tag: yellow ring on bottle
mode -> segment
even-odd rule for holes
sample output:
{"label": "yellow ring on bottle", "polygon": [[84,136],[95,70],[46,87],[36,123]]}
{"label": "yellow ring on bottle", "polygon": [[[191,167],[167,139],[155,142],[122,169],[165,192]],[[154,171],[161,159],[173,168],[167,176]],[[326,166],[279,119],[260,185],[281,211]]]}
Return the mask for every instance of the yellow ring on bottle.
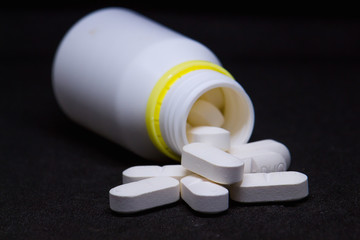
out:
{"label": "yellow ring on bottle", "polygon": [[233,78],[229,72],[220,66],[210,62],[198,60],[194,60],[181,63],[172,68],[163,75],[158,81],[154,87],[152,91],[148,100],[145,117],[148,134],[152,142],[157,148],[159,150],[167,156],[175,160],[180,161],[180,156],[170,149],[165,142],[162,136],[160,128],[160,112],[162,103],[167,93],[171,87],[179,78],[188,73],[195,70],[208,69],[216,71],[221,73],[229,77]]}

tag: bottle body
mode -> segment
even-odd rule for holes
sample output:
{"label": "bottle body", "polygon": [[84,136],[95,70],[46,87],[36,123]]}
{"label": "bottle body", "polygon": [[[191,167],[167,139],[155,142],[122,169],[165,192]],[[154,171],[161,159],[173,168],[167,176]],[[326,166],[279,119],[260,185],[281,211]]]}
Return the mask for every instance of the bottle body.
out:
{"label": "bottle body", "polygon": [[[56,98],[63,111],[74,121],[113,141],[145,158],[160,159],[164,156],[149,135],[146,112],[149,107],[149,100],[161,78],[165,75],[171,76],[179,70],[170,70],[186,62],[199,61],[220,65],[219,60],[211,51],[201,44],[154,22],[127,9],[115,8],[108,8],[96,11],[84,17],[73,26],[65,36],[58,49],[55,57],[53,69],[53,84]],[[185,77],[190,72],[186,72],[175,81],[174,86]],[[254,116],[249,116],[250,126]],[[174,151],[179,154],[178,150]]]}

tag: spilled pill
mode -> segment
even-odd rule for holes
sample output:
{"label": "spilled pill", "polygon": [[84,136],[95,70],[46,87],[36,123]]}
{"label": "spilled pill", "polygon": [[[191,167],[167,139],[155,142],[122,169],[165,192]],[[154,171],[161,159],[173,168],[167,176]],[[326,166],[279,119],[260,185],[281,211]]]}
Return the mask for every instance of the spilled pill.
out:
{"label": "spilled pill", "polygon": [[158,166],[154,165],[138,166],[131,167],[122,172],[122,178],[123,184],[141,180],[144,179],[152,177],[158,177],[163,176],[172,177],[178,180],[187,175],[191,173],[181,165],[177,164],[179,165],[170,165]]}
{"label": "spilled pill", "polygon": [[228,209],[229,195],[228,190],[224,187],[209,181],[199,176],[194,175],[190,175],[181,179],[181,197],[193,210],[204,213],[218,213],[224,211]]}
{"label": "spilled pill", "polygon": [[233,156],[228,153],[212,146],[204,143],[191,143],[184,146],[181,158],[181,165],[187,169],[195,173],[207,178],[212,181],[223,184],[229,184],[241,181],[243,175],[244,165],[243,161]]}
{"label": "spilled pill", "polygon": [[272,152],[267,150],[245,151],[238,151],[240,150],[234,151],[234,149],[229,153],[240,159],[244,161],[244,173],[266,173],[273,172],[286,171],[289,167],[286,162],[283,156],[276,152]]}
{"label": "spilled pill", "polygon": [[179,181],[173,178],[169,177],[156,177],[152,178],[149,178],[138,181],[120,185],[109,190],[109,195],[110,207],[113,211],[121,213],[132,213],[156,207],[172,203],[178,201],[180,197],[180,186]]}
{"label": "spilled pill", "polygon": [[224,122],[224,118],[220,110],[215,106],[209,102],[201,99],[200,99],[195,102],[190,111],[187,120],[190,125],[195,126],[213,126],[218,127],[222,126]]}
{"label": "spilled pill", "polygon": [[199,142],[206,143],[213,146],[218,148],[224,151],[226,151],[230,149],[230,132],[225,129],[217,127],[209,126],[197,126],[199,127],[194,127],[189,130],[188,134],[189,142],[193,143],[194,142]]}
{"label": "spilled pill", "polygon": [[289,171],[285,172],[261,173],[244,174],[242,182],[236,183],[230,186],[230,198],[235,201],[245,203],[266,202],[283,201],[298,200],[304,198],[308,195],[308,179],[306,175],[302,173],[293,171]]}
{"label": "spilled pill", "polygon": [[258,151],[263,151],[267,150],[268,151],[275,152],[283,156],[283,157],[286,162],[286,166],[289,167],[291,162],[291,159],[290,152],[287,147],[283,144],[277,141],[270,139],[264,139],[266,140],[262,140],[249,143],[245,144],[234,144],[231,146],[230,153],[236,155],[237,155],[239,152],[240,156],[243,151],[256,153]]}

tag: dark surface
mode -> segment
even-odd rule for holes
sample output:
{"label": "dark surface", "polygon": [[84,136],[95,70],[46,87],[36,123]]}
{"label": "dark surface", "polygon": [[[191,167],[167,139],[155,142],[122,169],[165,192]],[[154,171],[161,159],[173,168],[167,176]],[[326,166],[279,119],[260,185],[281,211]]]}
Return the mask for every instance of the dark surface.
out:
{"label": "dark surface", "polygon": [[182,201],[174,204],[135,215],[119,215],[111,212],[108,203],[108,190],[121,183],[121,172],[130,166],[142,164],[157,164],[142,159],[86,130],[67,119],[56,104],[51,87],[51,65],[55,50],[64,33],[76,20],[96,8],[91,6],[82,8],[0,9],[0,128],[0,239],[236,239],[358,239],[360,233],[359,120],[360,38],[360,18],[353,16],[279,16],[244,14],[233,11],[172,11],[168,9],[143,7],[136,10],[207,45],[222,61],[225,68],[229,70],[248,92],[255,106],[256,120],[252,141],[269,138],[280,141],[287,145],[293,155],[290,170],[303,172],[309,176],[310,196],[303,201],[287,203],[244,205],[232,202],[228,212],[213,216],[201,215],[193,211]]}

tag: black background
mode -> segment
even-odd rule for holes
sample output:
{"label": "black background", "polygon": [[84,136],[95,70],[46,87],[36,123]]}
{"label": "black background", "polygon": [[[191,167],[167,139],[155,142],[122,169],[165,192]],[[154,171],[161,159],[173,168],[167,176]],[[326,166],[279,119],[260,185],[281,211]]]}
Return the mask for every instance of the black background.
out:
{"label": "black background", "polygon": [[[360,37],[360,17],[353,13],[354,6],[334,3],[328,12],[329,3],[314,9],[313,3],[293,3],[284,10],[270,3],[266,5],[255,2],[250,8],[242,2],[238,5],[225,2],[195,6],[190,2],[172,2],[167,4],[93,1],[59,1],[42,4],[13,2],[0,8],[0,239],[358,239],[360,232],[359,119]],[[271,204],[238,204],[231,201],[229,211],[215,216],[201,215],[191,210],[183,201],[134,215],[119,215],[110,211],[108,203],[108,189],[120,184],[122,171],[134,165],[158,164],[143,159],[71,122],[60,110],[53,95],[51,84],[51,68],[55,50],[66,31],[80,18],[93,10],[109,6],[126,6],[207,45],[250,95],[255,107],[255,126],[251,141],[271,138],[286,144],[293,155],[290,170],[303,172],[309,176],[310,196],[302,201]]]}

